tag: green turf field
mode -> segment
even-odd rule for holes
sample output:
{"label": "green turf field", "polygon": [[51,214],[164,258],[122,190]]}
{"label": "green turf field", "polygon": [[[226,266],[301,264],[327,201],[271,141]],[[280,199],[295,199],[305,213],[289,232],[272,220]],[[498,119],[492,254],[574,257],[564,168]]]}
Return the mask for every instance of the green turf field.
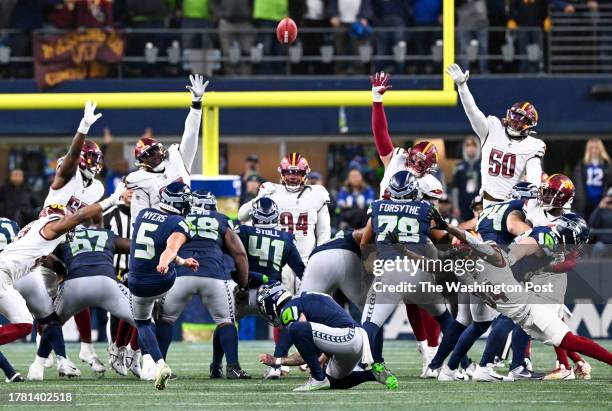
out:
{"label": "green turf field", "polygon": [[[592,381],[487,383],[440,383],[430,380],[422,380],[416,377],[420,372],[420,359],[416,351],[414,341],[390,341],[385,343],[385,355],[388,365],[398,374],[400,386],[398,391],[388,391],[378,383],[368,383],[346,391],[329,391],[310,393],[292,393],[292,389],[304,381],[307,375],[296,370],[288,377],[280,381],[262,381],[261,376],[265,368],[257,362],[258,353],[271,350],[270,342],[242,342],[240,348],[241,365],[255,377],[249,381],[208,380],[208,371],[211,349],[209,344],[174,343],[170,348],[168,363],[178,375],[178,379],[170,382],[166,391],[159,392],[154,389],[152,382],[139,381],[132,377],[120,377],[111,370],[102,378],[95,378],[87,366],[78,362],[84,375],[78,380],[59,379],[54,369],[47,370],[44,383],[0,384],[0,407],[13,410],[19,408],[6,403],[10,391],[72,391],[76,396],[76,406],[81,409],[139,410],[188,408],[205,409],[268,410],[272,409],[325,411],[338,409],[365,410],[444,410],[555,410],[580,409],[580,411],[612,409],[612,368],[593,360],[593,377]],[[2,351],[24,375],[34,355],[34,344],[11,344],[2,347]],[[541,371],[548,370],[554,362],[553,349],[535,342],[533,357],[536,368]],[[78,344],[68,344],[69,357],[78,360]],[[471,356],[479,356],[484,343],[479,342]],[[97,345],[98,354],[105,353],[104,346]],[[611,350],[612,341],[605,341],[604,345]]]}

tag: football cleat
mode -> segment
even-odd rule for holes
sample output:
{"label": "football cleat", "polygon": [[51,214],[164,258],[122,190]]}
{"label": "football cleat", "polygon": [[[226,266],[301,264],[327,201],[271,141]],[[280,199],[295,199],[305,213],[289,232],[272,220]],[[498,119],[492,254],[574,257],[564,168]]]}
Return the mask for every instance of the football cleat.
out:
{"label": "football cleat", "polygon": [[118,349],[115,343],[113,342],[107,347],[107,351],[109,358],[108,362],[110,366],[113,363],[118,355]]}
{"label": "football cleat", "polygon": [[397,389],[398,385],[398,380],[396,376],[387,368],[385,363],[373,363],[372,366],[372,372],[377,381],[382,384],[386,386],[387,388],[392,390]]}
{"label": "football cleat", "polygon": [[579,379],[590,380],[591,378],[591,374],[592,368],[588,362],[584,361],[579,361],[576,365],[575,372],[575,376]]}
{"label": "football cleat", "polygon": [[264,381],[265,380],[275,380],[280,379],[281,375],[281,372],[280,367],[275,367],[271,366],[266,369],[266,370],[263,376]]}
{"label": "football cleat", "polygon": [[229,379],[251,379],[251,377],[246,371],[242,370],[239,364],[228,364],[226,367],[226,378]]}
{"label": "football cleat", "polygon": [[440,371],[440,369],[433,369],[428,366],[425,370],[420,376],[420,378],[427,379],[434,379],[438,378]]}
{"label": "football cleat", "polygon": [[330,389],[330,381],[326,378],[320,382],[312,377],[310,377],[308,381],[302,385],[292,390],[295,392],[306,392]]}
{"label": "football cleat", "polygon": [[15,372],[10,378],[8,376],[5,380],[6,383],[12,383],[25,382],[25,380],[19,372]]}
{"label": "football cleat", "polygon": [[493,364],[491,366],[494,368],[505,368],[505,363],[503,359],[498,356],[495,356]]}
{"label": "football cleat", "polygon": [[110,364],[112,369],[118,374],[123,376],[127,376],[127,368],[125,364],[125,357],[126,347],[121,347],[117,349],[117,355],[114,357],[114,361]]}
{"label": "football cleat", "polygon": [[488,365],[484,367],[480,366],[477,366],[472,377],[473,381],[488,382],[503,382],[514,381],[506,376],[497,373],[493,368],[492,364],[488,364]]}
{"label": "football cleat", "polygon": [[140,350],[133,350],[127,345],[125,355],[125,365],[127,369],[129,369],[132,374],[138,378],[140,378],[141,372],[141,360],[142,356]]}
{"label": "football cleat", "polygon": [[428,365],[431,361],[430,350],[427,341],[417,341],[417,348],[422,360],[422,374],[425,372]]}
{"label": "football cleat", "polygon": [[30,366],[26,377],[28,381],[43,381],[44,377],[44,371],[45,369],[44,364],[47,359],[42,357],[36,356],[35,360]]}
{"label": "football cleat", "polygon": [[85,362],[89,365],[94,373],[99,374],[103,374],[106,370],[106,369],[101,361],[96,357],[92,357],[89,361],[83,361]]}
{"label": "football cleat", "polygon": [[290,374],[291,368],[290,366],[282,365],[280,367],[281,374],[282,376],[286,376]]}
{"label": "football cleat", "polygon": [[567,369],[561,363],[558,367],[543,377],[544,380],[572,380],[576,379],[573,368]]}
{"label": "football cleat", "polygon": [[172,370],[168,379],[171,380],[176,380],[178,378],[177,374],[173,371]]}
{"label": "football cleat", "polygon": [[533,364],[530,358],[525,358],[524,361],[525,367],[528,371],[533,372]]}
{"label": "football cleat", "polygon": [[474,362],[470,362],[469,366],[465,369],[465,373],[468,377],[472,378],[475,371],[478,365]]}
{"label": "football cleat", "polygon": [[220,364],[210,363],[209,371],[209,375],[211,379],[218,379],[223,378],[223,371],[222,364]]}
{"label": "football cleat", "polygon": [[469,377],[458,369],[452,371],[447,365],[443,365],[438,376],[438,381],[469,381]]}
{"label": "football cleat", "polygon": [[158,390],[163,390],[166,388],[167,382],[170,378],[172,372],[168,365],[164,363],[163,365],[158,367],[157,374],[155,378],[155,388]]}
{"label": "football cleat", "polygon": [[144,354],[142,357],[142,365],[140,379],[150,381],[156,380],[157,371],[157,367],[151,356],[148,354]]}
{"label": "football cleat", "polygon": [[509,371],[508,376],[512,381],[523,380],[540,380],[544,377],[542,374],[538,374],[530,371],[524,366],[519,366]]}
{"label": "football cleat", "polygon": [[45,360],[44,367],[47,368],[51,368],[53,367],[55,362],[55,358],[54,353],[51,353]]}
{"label": "football cleat", "polygon": [[74,363],[67,358],[62,357],[57,355],[57,369],[60,377],[64,377],[73,378],[81,376],[81,371],[76,367]]}

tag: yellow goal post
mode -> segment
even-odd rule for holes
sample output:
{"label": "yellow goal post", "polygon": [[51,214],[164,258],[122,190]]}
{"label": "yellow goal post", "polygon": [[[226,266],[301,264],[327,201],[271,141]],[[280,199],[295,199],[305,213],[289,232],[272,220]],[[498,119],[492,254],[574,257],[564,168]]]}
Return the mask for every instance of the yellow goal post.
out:
{"label": "yellow goal post", "polygon": [[[219,152],[219,108],[270,108],[281,107],[286,108],[325,107],[366,107],[372,104],[371,95],[369,91],[287,91],[207,92],[203,102],[202,143],[202,171],[205,176],[218,176]],[[184,92],[115,92],[113,93],[21,93],[0,94],[0,110],[30,110],[81,109],[86,100],[97,101],[99,109],[176,109],[189,107],[190,95]],[[457,95],[451,78],[443,74],[443,88],[438,90],[395,90],[385,96],[385,105],[406,107],[413,106],[452,106],[457,104]],[[455,53],[454,18],[454,0],[443,0],[443,69],[454,62]]]}

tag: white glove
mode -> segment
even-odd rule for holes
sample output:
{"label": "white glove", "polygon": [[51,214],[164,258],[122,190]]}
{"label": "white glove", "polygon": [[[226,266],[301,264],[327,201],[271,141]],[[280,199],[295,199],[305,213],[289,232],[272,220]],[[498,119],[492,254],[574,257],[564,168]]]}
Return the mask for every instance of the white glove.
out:
{"label": "white glove", "polygon": [[205,93],[206,88],[209,83],[209,81],[204,82],[203,76],[198,74],[190,75],[189,77],[191,84],[185,87],[191,92],[192,96],[192,102],[201,102],[203,97]]}
{"label": "white glove", "polygon": [[82,134],[87,134],[90,128],[102,115],[101,113],[95,114],[94,112],[96,108],[97,102],[92,103],[88,100],[85,105],[84,114],[77,131]]}
{"label": "white glove", "polygon": [[462,72],[461,68],[457,64],[453,64],[453,65],[448,66],[446,72],[453,80],[458,86],[462,85],[462,84],[466,83],[469,77],[469,70]]}
{"label": "white glove", "polygon": [[270,183],[263,183],[260,187],[258,195],[259,198],[263,197],[267,197],[271,195],[276,191],[276,187],[274,184]]}

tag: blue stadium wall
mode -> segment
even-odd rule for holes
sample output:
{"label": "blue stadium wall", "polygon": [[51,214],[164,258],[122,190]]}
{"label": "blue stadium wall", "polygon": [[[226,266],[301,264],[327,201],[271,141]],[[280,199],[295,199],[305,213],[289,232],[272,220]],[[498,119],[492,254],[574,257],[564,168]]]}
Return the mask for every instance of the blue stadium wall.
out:
{"label": "blue stadium wall", "polygon": [[[475,78],[470,80],[470,87],[480,108],[487,114],[503,115],[506,108],[515,101],[530,101],[538,108],[540,115],[539,131],[541,135],[552,134],[603,134],[612,132],[612,99],[595,98],[590,91],[598,85],[607,85],[612,88],[612,76],[514,77]],[[255,135],[278,136],[305,135],[329,135],[338,133],[338,109],[225,109],[221,115],[221,135]],[[470,133],[470,127],[461,107],[432,108],[388,108],[391,129],[393,133],[461,134]],[[0,135],[72,135],[80,116],[73,111],[0,111]],[[222,91],[277,90],[354,90],[370,88],[366,77],[347,79],[238,79],[232,80],[214,79],[209,90]],[[111,128],[116,135],[138,135],[146,127],[152,127],[158,135],[181,134],[185,117],[180,110],[139,111],[135,110],[109,110],[104,112],[105,125]],[[184,79],[128,79],[123,80],[96,80],[66,83],[57,87],[54,92],[184,91]],[[351,134],[369,134],[371,129],[369,108],[348,108],[346,112]],[[435,89],[441,86],[440,79],[423,79],[395,78],[393,84],[395,89]],[[25,80],[0,80],[0,93],[37,92],[33,81]],[[94,132],[102,133],[101,127]]]}

